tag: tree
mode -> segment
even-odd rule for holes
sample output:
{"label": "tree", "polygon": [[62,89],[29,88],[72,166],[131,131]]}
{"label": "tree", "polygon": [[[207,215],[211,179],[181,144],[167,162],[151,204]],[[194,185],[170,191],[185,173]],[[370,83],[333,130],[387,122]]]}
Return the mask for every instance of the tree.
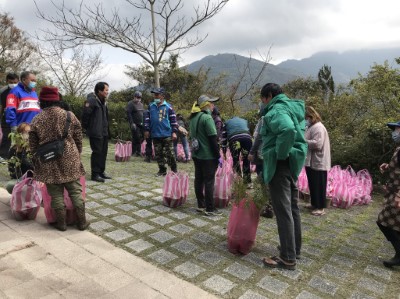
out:
{"label": "tree", "polygon": [[104,9],[101,3],[90,7],[81,3],[78,9],[67,8],[64,1],[59,5],[52,2],[56,10],[52,15],[48,15],[35,4],[40,18],[54,25],[55,30],[42,30],[51,35],[53,40],[61,40],[74,46],[84,44],[106,44],[136,54],[153,67],[155,85],[159,88],[159,66],[166,53],[173,53],[178,54],[203,42],[207,35],[203,37],[197,36],[191,38],[187,35],[204,22],[213,17],[227,4],[229,0],[206,0],[202,8],[198,6],[194,7],[194,15],[189,21],[186,14],[179,14],[184,6],[183,0],[136,0],[124,0],[134,8],[148,13],[151,19],[151,24],[147,29],[141,15],[124,18],[120,16],[118,9],[114,8],[110,13]]}
{"label": "tree", "polygon": [[326,104],[329,100],[330,96],[334,94],[335,88],[335,86],[331,71],[331,67],[327,65],[323,65],[319,71],[318,74],[318,81],[325,93],[324,96],[324,101]]}
{"label": "tree", "polygon": [[39,50],[39,55],[43,61],[47,64],[48,68],[52,75],[51,78],[58,87],[67,95],[76,96],[83,95],[88,89],[93,87],[94,83],[99,80],[99,76],[96,75],[102,68],[101,50],[94,52],[86,51],[82,45],[73,48],[68,51],[60,41],[53,40],[47,44],[48,48],[40,47]]}
{"label": "tree", "polygon": [[0,13],[0,80],[3,81],[7,72],[12,71],[17,72],[29,65],[29,59],[36,50],[34,44],[25,36],[24,32],[17,27],[14,23],[14,19],[7,14]]}

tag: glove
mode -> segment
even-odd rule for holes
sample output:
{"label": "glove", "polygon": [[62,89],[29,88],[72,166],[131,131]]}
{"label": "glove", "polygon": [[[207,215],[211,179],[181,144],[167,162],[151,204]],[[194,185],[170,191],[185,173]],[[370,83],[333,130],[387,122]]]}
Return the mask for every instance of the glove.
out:
{"label": "glove", "polygon": [[218,165],[221,169],[222,168],[223,162],[224,161],[223,158],[220,157],[218,160]]}
{"label": "glove", "polygon": [[136,131],[136,124],[132,123],[131,125],[131,129],[132,131]]}
{"label": "glove", "polygon": [[11,128],[11,132],[15,133],[17,130],[17,126],[12,126]]}

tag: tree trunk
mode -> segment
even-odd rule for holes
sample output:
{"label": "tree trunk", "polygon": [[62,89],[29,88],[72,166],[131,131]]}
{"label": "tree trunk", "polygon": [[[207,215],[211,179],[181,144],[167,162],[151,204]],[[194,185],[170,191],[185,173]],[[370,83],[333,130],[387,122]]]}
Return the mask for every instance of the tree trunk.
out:
{"label": "tree trunk", "polygon": [[155,26],[154,5],[154,1],[148,1],[150,2],[151,10],[152,27],[153,43],[154,56],[153,58],[154,78],[155,84],[158,89],[160,86],[159,70],[158,65],[159,65],[157,55],[157,48],[156,39]]}

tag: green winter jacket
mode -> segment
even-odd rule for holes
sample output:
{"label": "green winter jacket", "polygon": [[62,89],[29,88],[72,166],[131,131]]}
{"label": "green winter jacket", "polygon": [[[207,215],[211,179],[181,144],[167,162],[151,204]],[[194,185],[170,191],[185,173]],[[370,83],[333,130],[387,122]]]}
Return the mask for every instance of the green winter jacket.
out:
{"label": "green winter jacket", "polygon": [[263,174],[265,183],[269,183],[272,179],[276,171],[277,160],[284,160],[288,158],[291,172],[294,180],[297,180],[299,174],[304,164],[307,152],[307,144],[304,137],[305,129],[305,105],[303,100],[291,100],[284,94],[279,94],[272,99],[263,110],[263,125],[260,133],[262,137],[262,155],[264,160],[263,169]]}

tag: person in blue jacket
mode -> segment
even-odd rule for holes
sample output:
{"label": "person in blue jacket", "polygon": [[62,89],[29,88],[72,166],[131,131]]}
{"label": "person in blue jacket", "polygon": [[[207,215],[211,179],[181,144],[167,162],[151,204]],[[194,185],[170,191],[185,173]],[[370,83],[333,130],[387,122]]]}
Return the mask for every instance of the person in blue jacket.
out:
{"label": "person in blue jacket", "polygon": [[165,164],[167,162],[173,172],[177,172],[177,166],[173,148],[173,141],[177,139],[178,124],[176,119],[176,115],[171,105],[164,100],[164,96],[165,92],[164,88],[155,88],[150,91],[154,96],[154,100],[149,106],[148,113],[144,114],[144,134],[145,138],[149,138],[151,136],[154,146],[156,159],[158,164],[159,170],[156,176],[165,176],[167,170]]}
{"label": "person in blue jacket", "polygon": [[16,132],[17,126],[22,123],[26,123],[30,124],[33,118],[41,111],[37,94],[35,91],[36,85],[36,77],[34,73],[27,71],[23,71],[20,76],[20,81],[17,86],[14,87],[7,96],[5,113],[6,117],[6,122],[10,127],[12,132]]}

